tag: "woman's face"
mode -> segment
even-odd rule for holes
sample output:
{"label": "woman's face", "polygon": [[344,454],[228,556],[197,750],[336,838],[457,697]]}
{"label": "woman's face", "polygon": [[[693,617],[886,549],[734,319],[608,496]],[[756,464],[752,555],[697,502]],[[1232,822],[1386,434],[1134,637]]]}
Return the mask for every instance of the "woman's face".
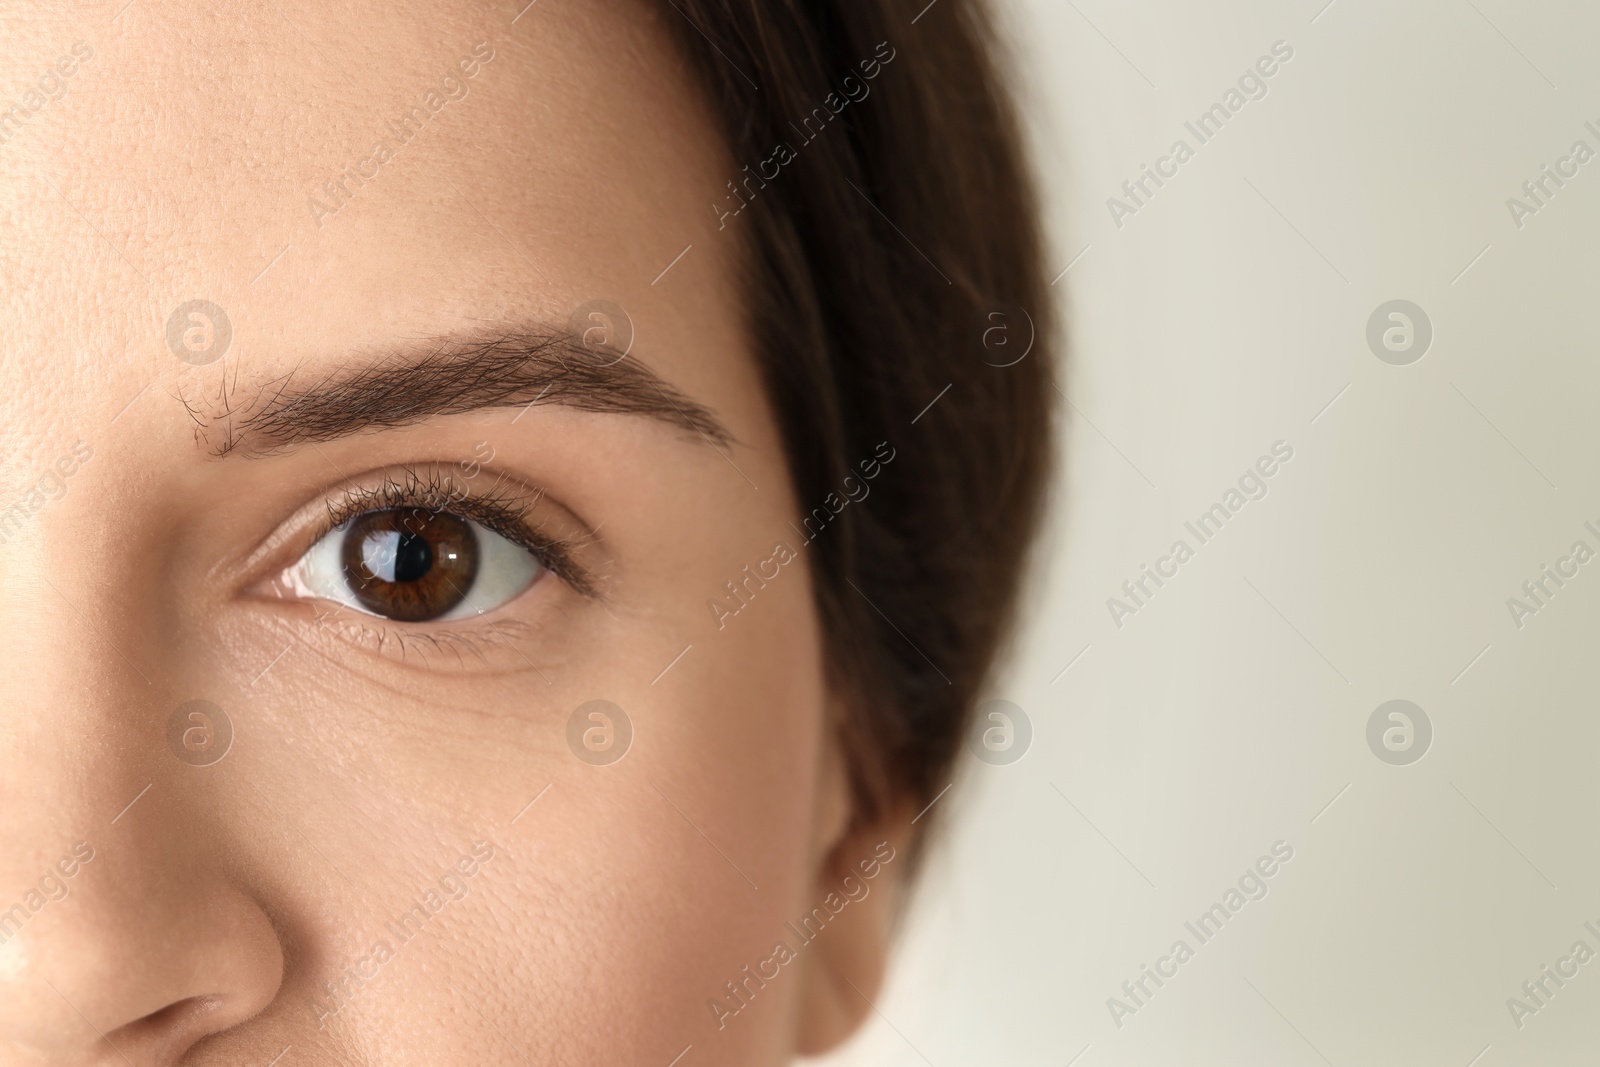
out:
{"label": "woman's face", "polygon": [[594,2],[227,5],[115,0],[105,5],[7,4],[0,111],[1,535],[4,545],[0,736],[0,1064],[459,1064],[763,1064],[837,1041],[870,1008],[897,871],[892,832],[850,826],[798,511],[740,313],[739,227],[712,210],[742,166],[726,153],[655,8]]}

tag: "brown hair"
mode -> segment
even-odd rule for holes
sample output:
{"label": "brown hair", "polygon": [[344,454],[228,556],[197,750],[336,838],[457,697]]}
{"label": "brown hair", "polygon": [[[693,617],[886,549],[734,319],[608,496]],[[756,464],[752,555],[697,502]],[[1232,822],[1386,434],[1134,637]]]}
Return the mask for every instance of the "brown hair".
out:
{"label": "brown hair", "polygon": [[943,788],[976,699],[1014,616],[1027,550],[1041,517],[1051,461],[1051,326],[1035,203],[1014,111],[1001,83],[989,17],[973,0],[671,0],[664,13],[711,100],[741,173],[709,207],[725,227],[747,227],[749,304],[755,348],[785,444],[791,479],[805,511],[842,499],[845,483],[884,441],[895,451],[861,504],[842,505],[811,541],[813,574],[831,683],[850,700],[843,730],[862,820],[896,799],[927,803]]}

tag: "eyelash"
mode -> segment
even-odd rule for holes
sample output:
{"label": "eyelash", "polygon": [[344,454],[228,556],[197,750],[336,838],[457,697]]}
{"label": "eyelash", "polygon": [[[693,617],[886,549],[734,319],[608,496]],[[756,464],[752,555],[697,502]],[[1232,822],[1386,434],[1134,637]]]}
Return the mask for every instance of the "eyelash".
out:
{"label": "eyelash", "polygon": [[448,475],[433,470],[420,472],[408,466],[376,485],[345,485],[339,496],[327,502],[327,519],[310,543],[315,543],[359,515],[372,511],[408,507],[448,513],[471,519],[529,552],[544,568],[584,596],[596,595],[592,578],[574,561],[575,542],[547,535],[529,523],[528,517],[544,496],[543,490],[521,491],[498,482],[485,492],[472,493]]}

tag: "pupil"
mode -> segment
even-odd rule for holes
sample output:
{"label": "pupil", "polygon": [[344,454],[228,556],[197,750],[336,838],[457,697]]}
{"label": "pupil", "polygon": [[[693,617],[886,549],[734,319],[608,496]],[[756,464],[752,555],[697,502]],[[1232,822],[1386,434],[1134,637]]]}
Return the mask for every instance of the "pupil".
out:
{"label": "pupil", "polygon": [[400,535],[398,544],[395,550],[394,573],[393,581],[398,582],[411,582],[419,580],[429,572],[433,563],[433,552],[427,541],[421,536],[407,532]]}

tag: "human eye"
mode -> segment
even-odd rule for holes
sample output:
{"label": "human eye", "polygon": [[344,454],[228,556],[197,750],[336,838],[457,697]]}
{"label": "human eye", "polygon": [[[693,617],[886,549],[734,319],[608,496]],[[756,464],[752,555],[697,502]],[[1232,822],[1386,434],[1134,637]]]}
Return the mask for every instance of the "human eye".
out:
{"label": "human eye", "polygon": [[373,485],[347,487],[339,497],[329,502],[321,533],[303,554],[282,571],[274,585],[280,595],[331,602],[363,614],[398,623],[442,623],[489,614],[553,575],[582,589],[582,580],[560,541],[530,524],[527,514],[534,502],[500,490],[477,494],[458,483],[407,470]]}
{"label": "human eye", "polygon": [[463,515],[412,507],[368,510],[327,531],[286,574],[286,581],[310,595],[399,623],[445,621],[487,613],[510,601],[537,580],[545,569],[530,551]]}

